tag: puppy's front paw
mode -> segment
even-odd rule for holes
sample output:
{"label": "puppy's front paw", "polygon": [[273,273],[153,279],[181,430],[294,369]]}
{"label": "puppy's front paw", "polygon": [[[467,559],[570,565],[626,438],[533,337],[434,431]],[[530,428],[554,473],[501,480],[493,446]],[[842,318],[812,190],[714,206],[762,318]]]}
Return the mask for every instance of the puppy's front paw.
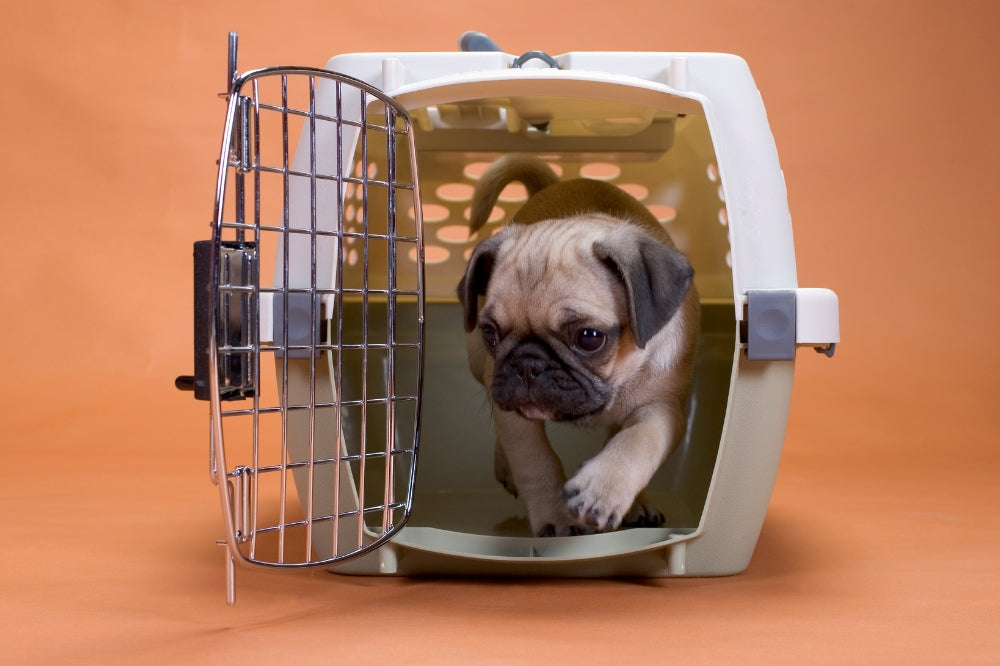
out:
{"label": "puppy's front paw", "polygon": [[569,513],[579,525],[599,531],[610,531],[618,528],[629,511],[635,497],[634,493],[628,489],[612,474],[602,474],[599,466],[589,462],[583,466],[577,474],[564,485],[564,493]]}

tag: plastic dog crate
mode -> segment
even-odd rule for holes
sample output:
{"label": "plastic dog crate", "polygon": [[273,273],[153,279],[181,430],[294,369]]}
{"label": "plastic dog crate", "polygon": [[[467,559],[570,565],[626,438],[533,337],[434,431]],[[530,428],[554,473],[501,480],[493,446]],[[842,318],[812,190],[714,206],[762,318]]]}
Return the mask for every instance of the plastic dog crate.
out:
{"label": "plastic dog crate", "polygon": [[[747,567],[764,519],[782,448],[797,348],[805,346],[831,354],[839,339],[837,298],[830,290],[798,288],[791,225],[783,178],[762,102],[746,63],[736,56],[704,53],[530,53],[518,57],[498,51],[351,54],[335,57],[322,69],[281,67],[236,74],[235,35],[230,35],[230,100],[222,144],[212,240],[196,244],[196,375],[178,382],[211,403],[211,476],[221,490],[231,600],[234,562],[281,567],[326,566],[340,573],[405,575],[710,576],[738,573]],[[702,301],[702,325],[687,433],[646,490],[667,517],[665,526],[559,538],[532,538],[523,507],[493,479],[493,435],[486,392],[470,375],[456,287],[474,244],[503,225],[526,197],[522,186],[507,187],[485,230],[470,238],[467,213],[475,180],[492,161],[509,151],[539,155],[565,178],[581,176],[611,181],[646,204],[691,259]],[[568,471],[598,452],[606,433],[559,425],[548,432]]]}

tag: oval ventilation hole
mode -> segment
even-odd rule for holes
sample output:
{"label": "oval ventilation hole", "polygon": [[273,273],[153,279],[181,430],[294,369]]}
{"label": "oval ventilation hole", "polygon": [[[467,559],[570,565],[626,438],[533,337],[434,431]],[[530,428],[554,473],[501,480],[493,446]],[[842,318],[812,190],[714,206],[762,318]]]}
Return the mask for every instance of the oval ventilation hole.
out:
{"label": "oval ventilation hole", "polygon": [[726,198],[724,190],[722,185],[720,184],[717,191],[717,195],[720,201],[725,202]]}
{"label": "oval ventilation hole", "polygon": [[359,255],[356,249],[350,249],[347,253],[347,262],[349,266],[356,266],[358,262]]}
{"label": "oval ventilation hole", "polygon": [[718,215],[718,219],[719,223],[723,226],[728,226],[728,217],[727,208],[723,207],[719,209]]}
{"label": "oval ventilation hole", "polygon": [[446,183],[438,187],[435,191],[436,196],[442,201],[455,202],[461,202],[471,200],[474,189],[472,186],[464,183]]}
{"label": "oval ventilation hole", "polygon": [[641,201],[647,198],[649,194],[648,188],[638,183],[628,183],[617,186],[621,189],[636,199]]}
{"label": "oval ventilation hole", "polygon": [[732,268],[733,264],[731,251],[727,251],[725,257],[725,263],[727,267]]}
{"label": "oval ventilation hole", "polygon": [[437,229],[436,236],[441,242],[452,244],[464,244],[470,241],[469,227],[463,225],[447,225]]}
{"label": "oval ventilation hole", "polygon": [[374,162],[370,162],[368,166],[367,173],[368,178],[371,179],[377,175],[378,171],[378,165]]}
{"label": "oval ventilation hole", "polygon": [[709,180],[713,182],[717,182],[719,177],[718,174],[718,167],[714,162],[708,165],[706,170],[706,174]]}
{"label": "oval ventilation hole", "polygon": [[673,221],[677,215],[677,210],[670,206],[658,204],[646,206],[661,224],[665,224]]}
{"label": "oval ventilation hole", "polygon": [[355,220],[356,210],[355,206],[353,204],[349,204],[345,207],[344,214],[344,218],[347,220]]}
{"label": "oval ventilation hole", "polygon": [[603,162],[590,162],[581,166],[580,173],[582,177],[600,180],[612,180],[618,177],[621,173],[621,168],[614,164]]}
{"label": "oval ventilation hole", "polygon": [[[487,220],[487,223],[494,223],[504,218],[505,214],[504,209],[496,205],[492,210]],[[463,216],[466,220],[470,220],[471,216],[471,207],[466,207],[463,212]]]}
{"label": "oval ventilation hole", "polygon": [[[446,205],[432,204],[423,204],[421,208],[423,222],[428,223],[433,223],[442,221],[448,219],[450,212]],[[412,206],[407,209],[407,214],[410,219],[415,219],[414,210]]]}
{"label": "oval ventilation hole", "polygon": [[[424,260],[425,264],[440,264],[445,262],[450,258],[451,254],[447,249],[439,246],[424,245]],[[415,263],[417,262],[417,252],[416,248],[411,248],[408,253],[408,258]]]}
{"label": "oval ventilation hole", "polygon": [[525,201],[527,198],[527,190],[521,183],[511,183],[504,188],[498,197],[500,201],[507,202],[516,202]]}
{"label": "oval ventilation hole", "polygon": [[474,162],[466,165],[463,169],[463,175],[472,180],[478,180],[491,164],[490,162]]}
{"label": "oval ventilation hole", "polygon": [[[473,162],[466,165],[463,169],[463,175],[472,180],[479,180],[485,172],[492,164],[492,162]],[[557,177],[562,177],[564,170],[560,164],[553,162],[546,162]]]}

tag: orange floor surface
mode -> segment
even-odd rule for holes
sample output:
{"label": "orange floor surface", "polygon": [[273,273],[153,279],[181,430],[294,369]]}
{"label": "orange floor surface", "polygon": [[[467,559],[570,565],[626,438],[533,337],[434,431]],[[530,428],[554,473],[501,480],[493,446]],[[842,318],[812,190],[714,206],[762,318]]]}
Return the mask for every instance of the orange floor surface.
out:
{"label": "orange floor surface", "polygon": [[[0,221],[0,347],[5,353],[0,391],[0,663],[9,664],[381,664],[841,664],[1000,664],[1000,437],[995,420],[1000,409],[1000,259],[996,190],[1000,175],[1000,4],[989,1],[825,3],[725,0],[678,4],[650,0],[574,6],[513,0],[488,8],[454,0],[403,6],[317,2],[40,2],[9,9],[0,31]],[[190,243],[207,235],[223,116],[226,33],[240,31],[242,69],[285,63],[319,65],[337,53],[379,50],[454,50],[459,33],[483,29],[511,53],[542,50],[727,51],[745,56],[763,96],[787,182],[801,286],[831,287],[841,296],[842,342],[834,359],[800,353],[785,449],[766,522],[748,571],[728,579],[580,580],[357,579],[318,572],[237,571],[237,605],[225,604],[221,511],[208,474],[207,407],[172,389],[173,376],[191,371]]]}

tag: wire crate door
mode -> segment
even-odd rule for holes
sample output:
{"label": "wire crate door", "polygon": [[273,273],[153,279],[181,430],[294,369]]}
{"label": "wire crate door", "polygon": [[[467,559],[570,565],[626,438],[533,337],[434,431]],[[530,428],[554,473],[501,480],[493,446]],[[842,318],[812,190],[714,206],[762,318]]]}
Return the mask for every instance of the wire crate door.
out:
{"label": "wire crate door", "polygon": [[374,550],[403,526],[411,510],[418,442],[423,332],[423,252],[417,174],[410,121],[405,111],[375,89],[359,81],[324,70],[307,68],[272,68],[250,72],[234,79],[221,154],[210,265],[212,477],[220,487],[230,553],[244,562],[278,566],[306,566],[338,562]]}

